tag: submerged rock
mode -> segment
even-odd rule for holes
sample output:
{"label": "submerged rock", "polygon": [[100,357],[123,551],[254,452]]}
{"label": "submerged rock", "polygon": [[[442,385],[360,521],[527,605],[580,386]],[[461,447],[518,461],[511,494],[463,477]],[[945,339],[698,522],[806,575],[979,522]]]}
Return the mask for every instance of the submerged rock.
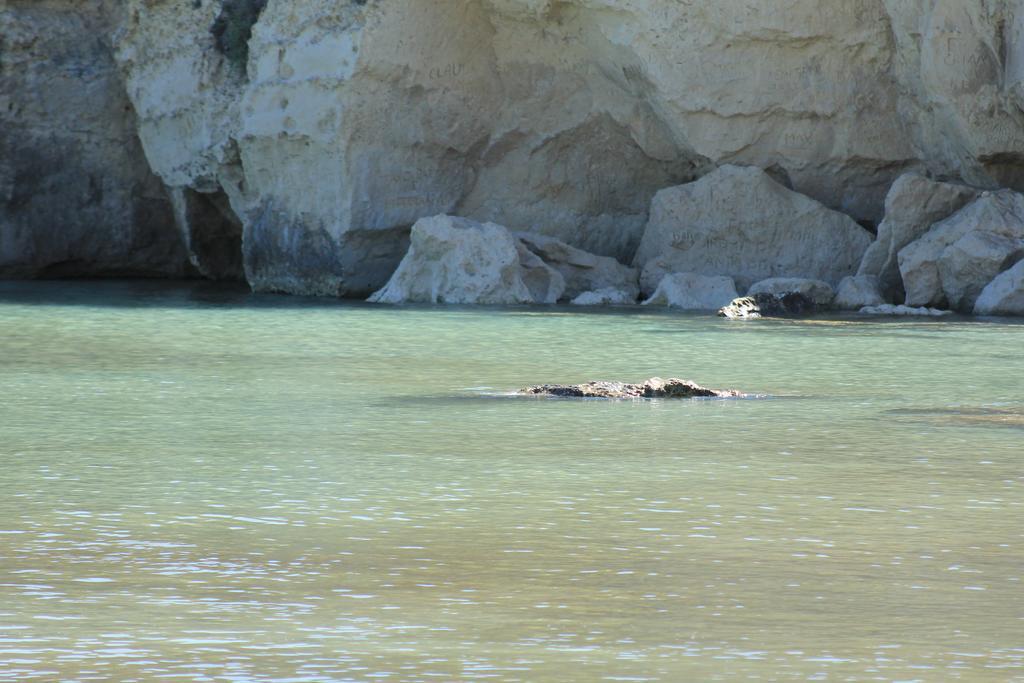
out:
{"label": "submerged rock", "polygon": [[718,316],[733,319],[758,319],[766,317],[797,317],[814,314],[818,310],[816,304],[810,299],[802,294],[794,292],[780,296],[762,293],[736,299],[718,311]]}
{"label": "submerged rock", "polygon": [[953,312],[939,309],[924,307],[914,307],[903,305],[896,305],[887,304],[878,306],[866,306],[859,311],[863,315],[896,316],[941,317],[952,315]]}
{"label": "submerged rock", "polygon": [[691,273],[673,273],[665,276],[651,297],[643,302],[643,306],[661,305],[684,310],[705,310],[712,311],[720,308],[738,296],[733,278],[722,276],[708,276]]}
{"label": "submerged rock", "polygon": [[652,378],[641,384],[634,384],[618,382],[598,381],[577,385],[542,385],[525,388],[519,394],[567,398],[599,398],[612,399],[655,398],[687,399],[696,398],[732,398],[745,397],[743,393],[731,390],[719,390],[703,387],[689,380]]}

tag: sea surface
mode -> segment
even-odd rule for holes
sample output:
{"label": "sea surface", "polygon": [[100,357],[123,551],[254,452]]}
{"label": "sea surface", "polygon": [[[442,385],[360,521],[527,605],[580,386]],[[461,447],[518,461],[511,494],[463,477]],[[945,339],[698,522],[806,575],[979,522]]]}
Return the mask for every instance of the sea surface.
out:
{"label": "sea surface", "polygon": [[[0,682],[131,681],[322,683],[340,681],[1024,681],[1024,325],[1010,320],[821,319],[746,323],[638,309],[390,307],[248,294],[242,290],[193,283],[0,283]],[[685,401],[575,401],[513,397],[508,393],[531,383],[643,378],[674,376],[763,395],[758,399]]]}

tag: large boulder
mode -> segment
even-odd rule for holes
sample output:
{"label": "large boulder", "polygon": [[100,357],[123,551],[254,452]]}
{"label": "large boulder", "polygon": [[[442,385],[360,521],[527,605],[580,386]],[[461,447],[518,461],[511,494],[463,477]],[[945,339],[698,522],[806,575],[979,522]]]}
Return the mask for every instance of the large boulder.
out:
{"label": "large boulder", "polygon": [[578,306],[619,306],[636,304],[637,298],[635,294],[613,288],[604,288],[599,290],[584,292],[572,299],[571,304]]}
{"label": "large boulder", "polygon": [[878,306],[886,303],[880,289],[878,278],[872,275],[858,275],[845,278],[839,284],[833,304],[834,308],[847,311],[859,310],[867,306]]}
{"label": "large boulder", "polygon": [[614,258],[599,256],[572,246],[557,239],[538,234],[520,232],[515,235],[526,248],[560,273],[564,279],[565,289],[563,296],[566,300],[573,299],[585,292],[610,288],[625,292],[635,301],[639,296],[638,271],[621,263]]}
{"label": "large boulder", "polygon": [[759,168],[725,165],[696,182],[662,190],[653,199],[650,218],[635,260],[641,266],[655,260],[670,272],[690,272],[707,275],[729,275],[742,290],[761,280],[777,277],[801,277],[823,280],[833,285],[845,276],[854,274],[872,236],[848,216],[830,209],[812,199],[784,187]]}
{"label": "large boulder", "polygon": [[971,311],[979,294],[998,275],[1024,257],[1024,195],[1006,190],[987,193],[955,214],[933,226],[923,237],[904,248],[899,254],[900,271],[906,288],[906,305],[914,307],[950,307],[966,312]]}
{"label": "large boulder", "polygon": [[827,307],[831,305],[836,294],[831,285],[824,281],[801,278],[770,278],[756,283],[750,287],[747,295],[768,294],[778,297],[793,293],[799,293],[815,303],[818,307]]}
{"label": "large boulder", "polygon": [[499,304],[551,303],[559,298],[564,287],[561,276],[527,250],[523,250],[506,228],[492,223],[481,223],[450,216],[437,216],[419,220],[412,228],[409,251],[386,286],[371,297],[369,301],[379,303],[410,303]]}
{"label": "large boulder", "polygon": [[897,179],[887,195],[885,205],[885,218],[879,226],[877,239],[868,249],[857,272],[858,276],[874,276],[878,278],[878,284],[882,297],[891,301],[903,301],[905,294],[903,283],[900,274],[898,257],[900,250],[921,237],[936,223],[950,216],[978,197],[979,190],[962,185],[934,181],[916,173],[908,173]]}
{"label": "large boulder", "polygon": [[731,278],[723,276],[708,276],[691,273],[672,273],[664,277],[654,293],[643,305],[661,305],[686,310],[716,310],[727,304],[738,296],[735,284]]}
{"label": "large boulder", "polygon": [[1013,267],[997,276],[982,292],[975,303],[974,311],[975,315],[1024,315],[1024,261],[1020,261]]}

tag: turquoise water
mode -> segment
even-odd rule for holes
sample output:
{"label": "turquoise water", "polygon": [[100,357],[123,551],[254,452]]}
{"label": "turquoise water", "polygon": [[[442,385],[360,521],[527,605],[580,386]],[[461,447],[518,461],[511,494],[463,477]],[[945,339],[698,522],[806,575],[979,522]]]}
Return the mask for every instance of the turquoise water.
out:
{"label": "turquoise water", "polygon": [[[642,310],[591,312],[563,309],[396,308],[250,295],[236,290],[146,283],[0,283],[0,681],[623,681],[803,680],[1024,681],[1024,326],[1010,321],[811,320],[744,323]],[[581,402],[508,397],[506,393],[528,384],[606,379],[641,380],[658,374],[769,395],[765,400]]]}

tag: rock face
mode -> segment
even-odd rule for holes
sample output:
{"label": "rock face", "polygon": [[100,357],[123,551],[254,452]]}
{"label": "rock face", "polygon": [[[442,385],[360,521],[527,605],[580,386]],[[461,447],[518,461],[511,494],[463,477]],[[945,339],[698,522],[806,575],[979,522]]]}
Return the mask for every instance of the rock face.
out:
{"label": "rock face", "polygon": [[936,224],[923,237],[904,248],[899,255],[900,270],[907,291],[906,302],[907,306],[948,307],[965,312],[971,311],[979,294],[998,275],[1024,257],[1024,196],[1009,190],[985,194],[949,218]]}
{"label": "rock face", "polygon": [[693,183],[663,190],[654,197],[650,219],[634,262],[646,265],[652,260],[673,272],[691,272],[708,275],[729,275],[743,291],[759,280],[780,277],[805,277],[837,283],[842,277],[853,274],[871,240],[870,234],[847,216],[829,209],[814,200],[785,188],[759,168],[725,166]]}
{"label": "rock face", "polygon": [[704,310],[715,311],[739,296],[732,278],[721,276],[707,276],[690,273],[672,273],[664,277],[652,296],[642,303],[646,306],[656,305],[687,310],[699,311]]}
{"label": "rock face", "polygon": [[840,282],[833,304],[834,308],[848,311],[859,310],[867,306],[878,306],[886,303],[880,289],[878,277],[870,275],[859,275],[845,278]]}
{"label": "rock face", "polygon": [[529,387],[519,392],[520,394],[565,398],[592,398],[615,399],[657,398],[680,399],[707,398],[738,398],[746,395],[736,391],[708,389],[688,380],[652,378],[641,384],[632,384],[617,382],[598,381],[580,385],[544,385]]}
{"label": "rock face", "polygon": [[781,296],[769,294],[760,294],[736,299],[726,306],[719,310],[718,315],[729,319],[746,320],[760,319],[767,317],[796,317],[814,314],[818,311],[816,304],[801,293],[788,293]]}
{"label": "rock face", "polygon": [[760,294],[768,294],[780,298],[787,294],[796,293],[800,294],[814,303],[818,307],[826,308],[831,305],[835,297],[835,293],[831,285],[824,281],[798,278],[771,278],[756,283],[749,288],[748,296],[754,296]]}
{"label": "rock face", "polygon": [[1012,268],[999,275],[982,291],[975,304],[973,312],[977,315],[1024,315],[1024,261],[1020,261]]}
{"label": "rock face", "polygon": [[[375,303],[521,304],[530,303],[555,303],[565,288],[561,275],[549,268],[530,252],[522,248],[504,227],[490,223],[482,224],[445,215],[419,220],[413,227],[409,251],[388,284],[369,299]],[[520,260],[524,255],[527,259],[526,264]]]}
{"label": "rock face", "polygon": [[638,275],[637,270],[624,265],[612,258],[599,256],[571,246],[559,240],[534,233],[517,233],[516,236],[527,249],[561,274],[565,283],[564,299],[573,299],[585,292],[606,289],[614,289],[625,293],[634,303],[639,296]]}
{"label": "rock face", "polygon": [[[212,277],[244,277],[257,289],[362,296],[384,285],[407,250],[410,225],[441,212],[543,233],[577,247],[631,264],[656,191],[704,176],[722,163],[762,167],[796,192],[863,221],[877,223],[892,179],[912,169],[982,187],[1024,189],[1024,15],[1016,0],[765,0],[753,2],[702,0],[339,0],[199,1],[185,0],[8,0],[0,10],[3,82],[0,92],[0,201],[9,204],[1,215],[7,272],[35,272],[41,263],[83,261],[116,271],[127,261],[164,273],[142,244],[160,244],[156,220],[127,220],[139,206],[170,217],[165,194],[176,198],[174,215],[198,269]],[[737,280],[741,287],[770,276],[805,276],[837,283],[865,245],[861,239],[812,241],[797,220],[792,234],[779,234],[781,266]],[[815,248],[838,261],[834,271],[790,272],[789,252]],[[772,201],[765,212],[742,193],[708,197],[716,215],[715,202],[740,203],[749,225],[779,216]],[[81,54],[109,44],[121,78],[98,77]],[[751,245],[724,241],[715,251],[736,254]],[[147,166],[167,188],[153,184]]]}
{"label": "rock face", "polygon": [[936,223],[950,216],[978,197],[979,191],[968,186],[933,181],[917,173],[910,173],[902,176],[894,183],[886,198],[884,219],[879,227],[877,239],[867,250],[858,271],[858,276],[876,276],[883,297],[891,301],[903,301],[906,295],[899,269],[898,253],[905,247],[921,237]]}
{"label": "rock face", "polygon": [[138,138],[133,110],[118,72],[110,42],[115,3],[96,0],[89,3],[12,1],[0,3],[0,277],[147,276],[183,276],[189,273],[188,258],[175,225],[173,208],[165,187],[151,171]]}

